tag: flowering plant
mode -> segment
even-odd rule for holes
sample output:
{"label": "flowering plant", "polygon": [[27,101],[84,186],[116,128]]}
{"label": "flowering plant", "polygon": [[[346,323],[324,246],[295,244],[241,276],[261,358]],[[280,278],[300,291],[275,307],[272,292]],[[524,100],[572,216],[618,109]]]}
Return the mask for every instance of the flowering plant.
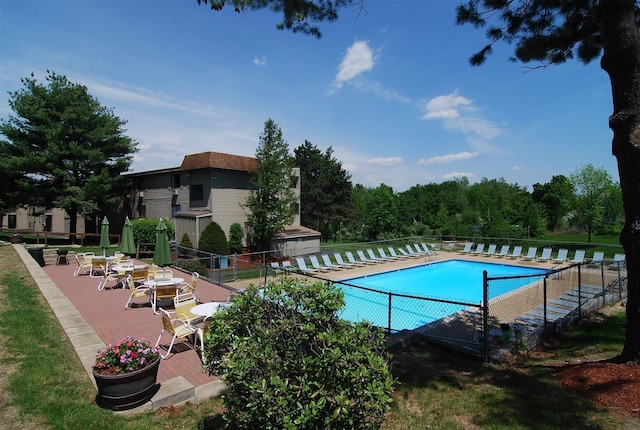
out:
{"label": "flowering plant", "polygon": [[127,373],[142,369],[153,363],[158,359],[159,355],[157,348],[151,346],[147,340],[143,339],[138,339],[127,336],[121,340],[116,344],[111,344],[104,350],[98,352],[93,368],[97,372],[103,374],[118,374]]}

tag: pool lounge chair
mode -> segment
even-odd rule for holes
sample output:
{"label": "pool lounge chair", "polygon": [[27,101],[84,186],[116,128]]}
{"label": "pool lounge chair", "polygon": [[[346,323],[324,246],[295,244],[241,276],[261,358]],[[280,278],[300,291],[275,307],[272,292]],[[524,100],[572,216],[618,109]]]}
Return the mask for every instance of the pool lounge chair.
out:
{"label": "pool lounge chair", "polygon": [[368,255],[368,258],[371,260],[381,262],[386,262],[391,261],[391,259],[380,257],[375,255],[374,251],[370,248],[366,250]]}
{"label": "pool lounge chair", "polygon": [[359,266],[369,265],[372,264],[376,264],[376,262],[369,262],[360,260],[356,260],[354,256],[351,251],[348,251],[345,253],[349,262],[350,263],[355,264]]}
{"label": "pool lounge chair", "polygon": [[317,271],[317,269],[310,268],[306,265],[306,261],[301,257],[296,257],[297,266],[297,270],[298,270],[304,273],[313,273]]}
{"label": "pool lounge chair", "polygon": [[520,257],[521,256],[522,246],[515,246],[512,252],[507,257],[510,259],[516,259]]}
{"label": "pool lounge chair", "polygon": [[503,258],[507,256],[508,256],[509,253],[510,245],[502,245],[500,252],[494,255],[497,258]]}
{"label": "pool lounge chair", "polygon": [[400,260],[400,257],[398,256],[387,256],[385,250],[381,247],[378,248],[378,253],[381,257],[390,261],[396,261]]}
{"label": "pool lounge chair", "polygon": [[344,267],[338,264],[335,264],[332,262],[327,254],[322,254],[321,257],[325,266],[333,270],[342,270]]}
{"label": "pool lounge chair", "polygon": [[571,264],[581,264],[584,262],[585,250],[582,250],[580,249],[575,251],[574,258],[568,262]]}
{"label": "pool lounge chair", "polygon": [[438,252],[435,248],[434,246],[428,246],[430,245],[424,242],[420,244],[416,244],[416,248],[421,249],[426,253],[426,255],[433,259],[437,257]]}
{"label": "pool lounge chair", "polygon": [[286,272],[292,271],[296,269],[295,268],[291,263],[290,261],[286,260],[282,262],[282,269]]}
{"label": "pool lounge chair", "polygon": [[527,261],[532,261],[536,259],[537,251],[537,247],[529,247],[528,250],[527,254],[521,257],[522,260]]}
{"label": "pool lounge chair", "polygon": [[591,260],[589,263],[590,266],[599,266],[603,264],[604,260],[604,252],[600,251],[595,251]]}
{"label": "pool lounge chair", "polygon": [[328,272],[332,269],[319,263],[318,259],[315,255],[311,255],[310,254],[309,259],[311,262],[312,268],[318,271],[324,272]]}
{"label": "pool lounge chair", "polygon": [[492,256],[495,254],[497,246],[496,244],[490,244],[487,250],[488,251],[483,252],[481,255],[488,257]]}
{"label": "pool lounge chair", "polygon": [[621,268],[624,267],[625,263],[625,254],[623,253],[616,253],[614,256],[613,261],[608,265],[608,269],[612,270],[616,270]]}
{"label": "pool lounge chair", "polygon": [[397,254],[395,248],[394,248],[391,246],[388,247],[389,252],[392,257],[396,257],[399,259],[406,259],[411,257],[411,256],[407,254],[403,254],[401,255]]}
{"label": "pool lounge chair", "polygon": [[465,243],[464,248],[460,251],[457,252],[460,254],[468,254],[472,251],[471,250],[473,244],[469,242],[467,243]]}
{"label": "pool lounge chair", "polygon": [[380,261],[373,260],[365,256],[364,252],[361,250],[357,250],[356,252],[360,261],[361,261],[368,264],[375,264],[379,262]]}
{"label": "pool lounge chair", "polygon": [[[425,254],[416,252],[410,245],[411,244],[407,244],[405,247],[406,254],[410,256],[416,258],[421,257]],[[402,248],[399,249],[402,250]]]}
{"label": "pool lounge chair", "polygon": [[568,249],[566,248],[560,248],[556,257],[557,258],[552,259],[552,263],[557,264],[562,264],[567,261],[568,257]]}
{"label": "pool lounge chair", "polygon": [[537,257],[537,261],[542,262],[549,262],[551,258],[552,252],[552,248],[546,247],[547,248],[543,248],[543,250],[541,256]]}
{"label": "pool lounge chair", "polygon": [[414,252],[409,253],[406,249],[402,248],[398,248],[398,250],[402,256],[406,257],[407,258],[419,258],[423,255],[418,254]]}
{"label": "pool lounge chair", "polygon": [[344,261],[341,254],[337,253],[334,253],[334,258],[339,265],[347,269],[352,268],[359,266],[358,264],[354,263],[349,263]]}
{"label": "pool lounge chair", "polygon": [[479,255],[483,253],[485,245],[484,243],[478,243],[475,250],[470,252],[471,255]]}

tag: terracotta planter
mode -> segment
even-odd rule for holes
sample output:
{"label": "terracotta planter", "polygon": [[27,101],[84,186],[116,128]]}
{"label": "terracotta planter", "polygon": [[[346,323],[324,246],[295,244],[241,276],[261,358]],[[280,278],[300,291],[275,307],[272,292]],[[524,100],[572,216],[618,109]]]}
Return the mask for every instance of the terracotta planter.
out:
{"label": "terracotta planter", "polygon": [[140,370],[126,374],[114,375],[102,375],[93,370],[93,375],[98,388],[97,403],[100,407],[116,410],[124,410],[133,408],[141,405],[149,401],[158,390],[160,386],[156,386],[156,381],[159,365],[161,361],[159,357],[154,363]]}

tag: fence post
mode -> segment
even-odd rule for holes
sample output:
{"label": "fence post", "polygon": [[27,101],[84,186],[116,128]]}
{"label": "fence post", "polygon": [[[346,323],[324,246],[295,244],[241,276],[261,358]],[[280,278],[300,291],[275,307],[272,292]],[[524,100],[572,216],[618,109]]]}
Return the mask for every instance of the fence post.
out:
{"label": "fence post", "polygon": [[602,286],[603,306],[606,305],[606,285],[604,269],[604,262],[600,262],[601,270]]}
{"label": "fence post", "polygon": [[388,295],[388,334],[391,334],[392,313],[392,295],[390,292]]}
{"label": "fence post", "polygon": [[544,334],[546,337],[547,329],[547,276],[545,276],[543,280],[543,308],[544,330]]}
{"label": "fence post", "polygon": [[484,362],[489,362],[489,335],[488,324],[489,312],[488,301],[489,293],[488,274],[485,269],[483,272],[483,324],[482,330],[483,334],[482,354]]}
{"label": "fence post", "polygon": [[578,264],[578,295],[579,299],[578,306],[578,320],[582,319],[581,318],[582,310],[582,304],[581,283],[581,264]]}

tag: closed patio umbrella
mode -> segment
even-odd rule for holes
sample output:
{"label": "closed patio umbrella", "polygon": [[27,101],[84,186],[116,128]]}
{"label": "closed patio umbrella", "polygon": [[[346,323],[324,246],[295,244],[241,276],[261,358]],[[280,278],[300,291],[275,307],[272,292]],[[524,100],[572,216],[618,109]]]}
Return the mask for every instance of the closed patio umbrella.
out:
{"label": "closed patio umbrella", "polygon": [[156,228],[156,239],[154,252],[153,259],[153,263],[161,267],[166,266],[172,262],[170,251],[169,240],[166,226],[161,218]]}
{"label": "closed patio umbrella", "polygon": [[103,255],[106,255],[106,248],[110,247],[109,234],[109,222],[106,216],[105,216],[102,221],[101,227],[100,246],[103,250]]}
{"label": "closed patio umbrella", "polygon": [[121,252],[128,255],[132,255],[136,254],[136,247],[134,241],[132,225],[127,215],[124,223],[122,231],[120,249]]}

